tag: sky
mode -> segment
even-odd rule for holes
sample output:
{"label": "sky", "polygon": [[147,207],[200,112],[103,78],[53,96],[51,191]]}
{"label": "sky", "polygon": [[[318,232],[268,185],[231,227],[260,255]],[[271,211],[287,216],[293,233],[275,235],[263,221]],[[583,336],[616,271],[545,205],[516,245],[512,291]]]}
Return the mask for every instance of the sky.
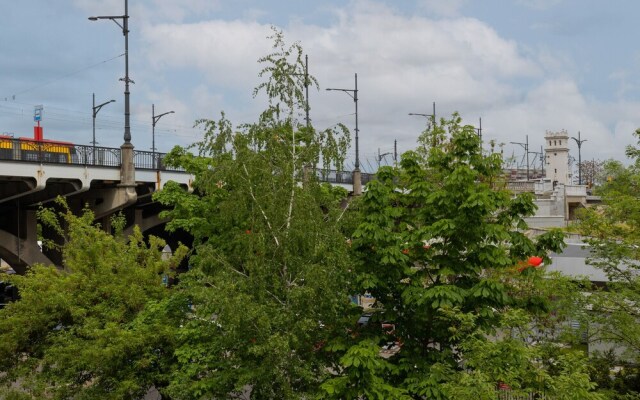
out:
{"label": "sky", "polygon": [[[358,74],[358,106],[360,159],[363,170],[374,171],[380,160],[378,154],[393,153],[395,141],[399,153],[414,148],[427,119],[409,113],[431,114],[434,101],[438,118],[459,112],[466,124],[478,126],[481,118],[483,139],[503,144],[505,156],[521,166],[525,157],[522,143],[529,142],[529,152],[541,152],[546,131],[566,130],[571,137],[582,136],[581,159],[625,159],[624,146],[637,143],[632,134],[640,125],[640,51],[637,45],[636,15],[640,15],[640,2],[633,0],[606,2],[599,0],[271,0],[129,0],[129,76],[135,83],[131,85],[131,140],[137,150],[152,149],[152,103],[157,114],[175,110],[158,120],[155,131],[156,150],[162,152],[200,140],[204,133],[193,125],[198,118],[218,119],[222,110],[235,125],[255,121],[265,106],[264,97],[253,98],[253,88],[261,84],[259,58],[272,51],[271,26],[283,31],[286,43],[300,42],[309,59],[309,73],[317,78],[320,89],[310,89],[310,118],[316,130],[343,123],[352,130],[355,126],[354,102],[346,93],[325,91],[329,88],[354,88],[354,74]],[[124,15],[124,0],[23,0],[2,3],[0,12],[3,36],[0,46],[0,132],[32,138],[34,106],[43,105],[44,138],[90,145],[92,138],[92,93],[98,104],[115,99],[100,110],[96,119],[96,140],[99,146],[118,147],[123,143],[124,109],[124,40],[121,29],[110,20],[88,21],[89,16]],[[578,145],[571,140],[570,155],[578,159]],[[348,156],[352,166],[355,150],[353,145]],[[393,156],[386,154],[380,162],[389,163]]]}

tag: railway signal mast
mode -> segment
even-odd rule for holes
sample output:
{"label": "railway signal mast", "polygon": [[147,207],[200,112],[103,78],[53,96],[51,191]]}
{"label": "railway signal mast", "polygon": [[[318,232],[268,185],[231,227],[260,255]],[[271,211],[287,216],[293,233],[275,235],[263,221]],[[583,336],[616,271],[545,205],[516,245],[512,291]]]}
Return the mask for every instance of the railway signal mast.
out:
{"label": "railway signal mast", "polygon": [[43,105],[36,105],[34,108],[34,120],[37,124],[34,128],[34,140],[37,141],[42,141],[43,139],[43,129],[40,125],[40,121],[42,120],[43,114]]}

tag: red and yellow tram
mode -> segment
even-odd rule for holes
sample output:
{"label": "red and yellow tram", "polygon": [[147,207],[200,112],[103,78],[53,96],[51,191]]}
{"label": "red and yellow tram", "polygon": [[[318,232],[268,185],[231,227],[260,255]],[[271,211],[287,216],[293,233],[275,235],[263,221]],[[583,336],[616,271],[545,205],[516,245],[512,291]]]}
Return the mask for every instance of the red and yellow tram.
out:
{"label": "red and yellow tram", "polygon": [[35,162],[62,163],[71,163],[75,154],[75,148],[73,143],[43,139],[37,140],[23,137],[17,138],[5,135],[0,135],[0,160],[30,161]]}

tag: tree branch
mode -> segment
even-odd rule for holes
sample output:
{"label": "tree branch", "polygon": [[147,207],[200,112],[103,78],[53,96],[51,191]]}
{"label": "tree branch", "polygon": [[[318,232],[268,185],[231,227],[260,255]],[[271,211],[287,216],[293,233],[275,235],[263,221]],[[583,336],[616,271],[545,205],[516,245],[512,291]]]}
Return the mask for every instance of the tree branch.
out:
{"label": "tree branch", "polygon": [[347,203],[345,207],[342,211],[342,212],[338,218],[337,218],[336,222],[339,222],[345,213],[346,211],[349,207],[351,202],[351,198],[349,196],[347,202]]}
{"label": "tree branch", "polygon": [[275,242],[278,247],[280,246],[280,242],[274,232],[271,224],[268,217],[257,200],[253,192],[252,186],[249,175],[248,171],[245,164],[243,162],[242,166],[246,176],[247,176],[250,196],[256,204],[265,220],[267,225],[271,232]]}

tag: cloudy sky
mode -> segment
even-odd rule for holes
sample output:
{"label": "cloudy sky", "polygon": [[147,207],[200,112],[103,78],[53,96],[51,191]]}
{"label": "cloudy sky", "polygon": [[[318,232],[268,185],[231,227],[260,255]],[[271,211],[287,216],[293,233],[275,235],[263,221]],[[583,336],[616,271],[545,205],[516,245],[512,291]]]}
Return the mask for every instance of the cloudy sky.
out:
{"label": "cloudy sky", "polygon": [[[257,59],[271,51],[270,26],[281,28],[288,43],[299,40],[309,58],[309,72],[317,78],[321,88],[310,92],[311,120],[318,130],[340,122],[354,128],[354,103],[345,93],[324,91],[326,87],[354,88],[354,72],[358,74],[361,165],[367,170],[375,168],[378,152],[392,152],[395,139],[400,152],[412,148],[427,120],[407,113],[430,113],[434,101],[439,118],[458,110],[466,123],[476,125],[482,117],[483,138],[505,143],[505,154],[521,161],[525,150],[509,142],[529,142],[531,152],[540,151],[545,131],[567,130],[570,135],[588,140],[582,145],[582,159],[624,159],[624,146],[636,142],[631,134],[640,124],[640,55],[636,19],[640,12],[640,2],[633,0],[606,2],[599,0],[268,0],[129,0],[130,27],[129,42],[132,120],[132,141],[137,150],[151,149],[151,111],[153,103],[157,114],[172,110],[176,113],[164,116],[156,125],[156,147],[162,152],[176,144],[186,145],[203,137],[192,125],[197,118],[218,118],[222,110],[236,124],[254,121],[264,106],[263,99],[253,99],[251,90],[260,83]],[[98,113],[96,134],[99,145],[117,147],[123,142],[123,110],[124,42],[121,29],[109,20],[91,22],[86,18],[93,15],[123,15],[125,0],[20,0],[0,5],[3,38],[0,43],[0,132],[32,137],[33,106],[44,105],[44,137],[89,145],[92,135],[92,92],[98,104],[115,98]],[[577,146],[572,142],[571,155],[578,157]]]}

